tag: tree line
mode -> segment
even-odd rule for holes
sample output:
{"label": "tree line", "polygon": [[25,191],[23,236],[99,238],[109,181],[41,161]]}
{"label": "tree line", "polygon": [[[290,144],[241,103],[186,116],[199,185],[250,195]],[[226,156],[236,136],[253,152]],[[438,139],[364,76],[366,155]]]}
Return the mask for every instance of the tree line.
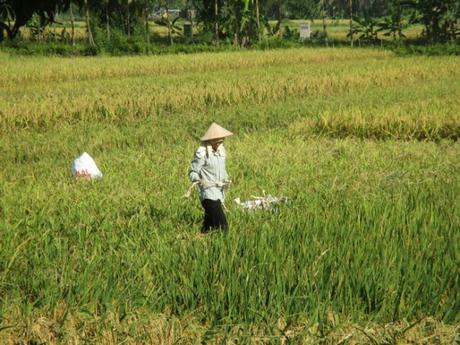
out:
{"label": "tree line", "polygon": [[37,18],[37,26],[43,28],[55,22],[57,13],[68,13],[74,31],[74,8],[81,14],[86,22],[88,44],[96,45],[92,29],[97,28],[104,31],[109,41],[114,30],[128,36],[144,33],[146,41],[150,40],[149,23],[153,12],[161,10],[161,16],[157,19],[157,23],[166,27],[171,44],[174,31],[178,31],[177,18],[170,15],[169,11],[173,8],[181,9],[181,17],[195,24],[200,23],[204,32],[211,34],[216,43],[224,39],[233,41],[235,45],[243,46],[260,39],[264,33],[275,34],[279,32],[283,18],[323,19],[324,34],[326,34],[326,18],[349,19],[348,37],[352,43],[356,36],[369,40],[376,39],[378,31],[397,39],[405,38],[403,31],[408,25],[417,23],[424,25],[423,36],[431,42],[443,42],[457,39],[460,35],[459,23],[460,13],[460,0],[272,0],[0,0],[0,40],[6,39],[13,40],[18,36],[21,28],[29,23],[32,18]]}

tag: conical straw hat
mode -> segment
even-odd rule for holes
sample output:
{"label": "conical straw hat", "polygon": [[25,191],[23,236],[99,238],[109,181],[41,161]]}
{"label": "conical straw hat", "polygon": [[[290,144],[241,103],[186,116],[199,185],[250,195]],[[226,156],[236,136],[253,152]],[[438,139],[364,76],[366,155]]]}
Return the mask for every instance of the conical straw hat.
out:
{"label": "conical straw hat", "polygon": [[212,123],[202,138],[201,136],[201,141],[208,141],[210,140],[224,138],[233,135],[233,133],[227,130],[219,125],[215,123]]}

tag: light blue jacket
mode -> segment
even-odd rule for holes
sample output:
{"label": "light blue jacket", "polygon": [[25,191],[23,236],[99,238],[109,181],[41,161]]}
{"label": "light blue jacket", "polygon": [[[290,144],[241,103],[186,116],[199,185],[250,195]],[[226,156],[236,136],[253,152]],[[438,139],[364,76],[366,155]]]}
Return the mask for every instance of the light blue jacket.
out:
{"label": "light blue jacket", "polygon": [[200,195],[200,200],[208,199],[213,200],[220,200],[223,202],[225,197],[224,186],[225,182],[228,181],[228,175],[226,171],[225,164],[226,154],[222,143],[215,152],[211,146],[207,146],[201,145],[197,150],[191,163],[191,167],[189,172],[189,176],[192,182],[203,180],[204,183],[199,185]]}

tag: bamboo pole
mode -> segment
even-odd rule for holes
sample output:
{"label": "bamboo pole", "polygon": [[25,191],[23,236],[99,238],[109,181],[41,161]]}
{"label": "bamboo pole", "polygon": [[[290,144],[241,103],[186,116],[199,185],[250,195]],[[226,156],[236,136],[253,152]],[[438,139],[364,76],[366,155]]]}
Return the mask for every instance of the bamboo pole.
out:
{"label": "bamboo pole", "polygon": [[353,30],[352,26],[353,18],[353,7],[352,0],[349,0],[349,4],[350,18],[349,22],[350,36],[350,44],[352,48],[353,46]]}
{"label": "bamboo pole", "polygon": [[326,18],[325,1],[327,0],[322,0],[322,16],[323,28],[323,32],[324,36],[325,44],[328,45],[327,34],[326,22]]}
{"label": "bamboo pole", "polygon": [[106,14],[105,12],[106,18],[106,28],[107,36],[107,40],[110,41],[110,19],[108,7],[109,6],[109,2],[107,2],[106,7]]}
{"label": "bamboo pole", "polygon": [[256,18],[257,24],[258,36],[259,41],[260,39],[261,34],[260,29],[260,23],[259,6],[259,0],[256,0]]}
{"label": "bamboo pole", "polygon": [[70,4],[70,11],[71,29],[71,34],[72,46],[75,46],[75,22],[72,8],[72,4]]}
{"label": "bamboo pole", "polygon": [[219,34],[218,17],[218,0],[215,0],[214,2],[214,6],[215,24],[215,37],[217,45],[219,45]]}
{"label": "bamboo pole", "polygon": [[85,8],[86,21],[88,37],[88,41],[89,45],[94,47],[96,45],[94,40],[91,28],[90,21],[90,15],[89,11],[88,0],[84,0]]}

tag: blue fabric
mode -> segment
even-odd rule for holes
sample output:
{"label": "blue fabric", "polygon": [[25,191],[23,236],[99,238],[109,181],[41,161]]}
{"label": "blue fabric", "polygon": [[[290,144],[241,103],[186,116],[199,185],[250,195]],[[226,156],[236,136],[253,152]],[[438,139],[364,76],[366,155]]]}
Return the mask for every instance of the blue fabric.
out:
{"label": "blue fabric", "polygon": [[224,185],[228,179],[228,175],[226,171],[225,162],[226,157],[225,150],[222,143],[215,152],[211,146],[207,146],[201,145],[197,150],[191,163],[191,167],[189,172],[189,176],[192,182],[199,181],[204,182],[199,185],[201,201],[206,199],[213,200],[220,200],[223,202],[225,198]]}

